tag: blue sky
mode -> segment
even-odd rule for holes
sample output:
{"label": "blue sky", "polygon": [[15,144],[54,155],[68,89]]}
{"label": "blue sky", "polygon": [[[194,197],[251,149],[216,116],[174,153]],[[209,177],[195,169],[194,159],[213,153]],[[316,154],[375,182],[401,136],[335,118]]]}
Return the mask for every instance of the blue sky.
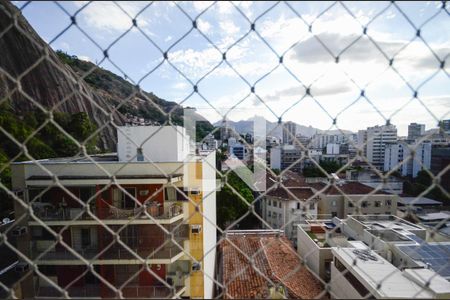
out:
{"label": "blue sky", "polygon": [[[388,117],[398,128],[400,134],[405,135],[408,122],[426,123],[427,129],[437,126],[437,119],[450,118],[450,84],[449,80],[450,18],[440,2],[399,2],[396,7],[388,2],[347,2],[335,4],[326,12],[316,17],[334,2],[293,2],[289,4],[272,2],[224,2],[215,3],[207,2],[93,2],[81,2],[31,2],[23,8],[23,14],[44,40],[51,42],[51,46],[95,63],[120,75],[126,74],[130,80],[162,98],[197,108],[198,112],[213,122],[221,119],[225,113],[232,120],[248,119],[257,113],[272,121],[282,118],[322,129],[335,129],[332,119],[337,118],[337,127],[354,131],[385,122]],[[394,55],[394,66],[404,79],[415,89],[419,88],[419,99],[412,99],[413,93],[397,73],[388,67],[388,60],[377,48],[372,41],[378,45],[389,59]],[[435,54],[433,54],[417,36],[413,26],[421,27],[421,34]],[[76,16],[78,27],[72,25],[63,34],[58,35],[71,24],[70,16],[81,10]],[[314,99],[305,95],[304,85],[309,86]],[[363,87],[369,100],[358,98]],[[161,52],[167,52],[172,66],[165,61]],[[109,60],[104,59],[103,50],[109,47]],[[198,84],[199,94],[193,93],[192,83]],[[314,35],[319,37],[332,54],[328,53]],[[445,70],[439,70],[440,61],[445,61]],[[132,18],[137,20],[138,29],[132,27]],[[224,52],[232,70],[221,57]],[[250,23],[255,23],[256,32],[250,31]],[[365,25],[370,39],[362,34]],[[13,2],[20,8],[26,2]],[[191,28],[195,18],[198,30]],[[311,34],[306,23],[313,24]],[[250,86],[255,86],[255,94],[251,93]],[[339,63],[335,64],[335,58],[339,53]],[[283,54],[283,66],[278,60]],[[411,20],[411,25],[401,11]],[[435,17],[422,26],[431,16]],[[341,53],[349,44],[353,45]],[[423,84],[430,76],[434,77]]]}

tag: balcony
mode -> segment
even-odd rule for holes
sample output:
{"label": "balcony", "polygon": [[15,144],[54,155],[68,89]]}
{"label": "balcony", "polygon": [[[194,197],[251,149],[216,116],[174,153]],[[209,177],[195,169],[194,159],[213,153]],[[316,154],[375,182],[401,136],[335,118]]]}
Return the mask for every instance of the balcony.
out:
{"label": "balcony", "polygon": [[[184,255],[184,251],[171,241],[160,247],[135,247],[129,246],[131,252],[119,245],[114,245],[109,248],[99,255],[103,249],[96,247],[81,249],[74,249],[75,253],[94,264],[99,265],[134,264],[142,264],[140,257],[148,264],[169,264],[175,262]],[[32,259],[39,259],[35,262],[40,265],[86,265],[81,259],[66,249],[58,249],[50,246],[54,243],[50,240],[46,249],[52,248],[51,250],[42,255],[45,251],[35,241],[32,245]],[[183,239],[178,237],[175,241],[183,248]]]}
{"label": "balcony", "polygon": [[[126,286],[121,289],[123,297],[128,298],[155,298],[159,299],[164,298],[179,298],[186,290],[186,286],[175,286],[170,288],[163,285],[160,286]],[[71,287],[67,289],[70,298],[94,298],[103,297],[112,298],[116,296],[114,292],[108,289],[104,296],[102,293],[102,289],[100,285],[96,284],[87,284],[83,286]],[[63,295],[56,289],[52,287],[37,287],[35,293],[35,298],[63,297]]]}
{"label": "balcony", "polygon": [[[91,214],[102,220],[103,223],[109,225],[130,223],[133,224],[171,224],[183,219],[183,209],[181,203],[173,201],[166,202],[162,205],[149,205],[136,208],[121,209],[110,205],[107,207],[90,207]],[[84,208],[56,208],[49,203],[37,203],[32,205],[34,214],[48,225],[100,225]],[[41,225],[35,220],[30,218],[29,226],[37,226]],[[151,219],[148,215],[152,217]]]}

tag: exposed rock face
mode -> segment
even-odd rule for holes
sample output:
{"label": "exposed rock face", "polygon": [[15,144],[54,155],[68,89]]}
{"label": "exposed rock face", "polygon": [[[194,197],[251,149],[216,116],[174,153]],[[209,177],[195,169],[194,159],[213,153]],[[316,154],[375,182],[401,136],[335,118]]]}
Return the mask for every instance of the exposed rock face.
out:
{"label": "exposed rock face", "polygon": [[[122,125],[126,119],[124,113],[140,117],[161,124],[167,123],[169,117],[174,124],[181,124],[183,109],[176,103],[163,100],[153,94],[140,90],[124,79],[89,62],[83,61],[63,53],[55,53],[30,25],[17,8],[10,1],[0,0],[0,102],[6,98],[10,99],[13,107],[18,116],[23,116],[25,112],[39,109],[39,106],[47,110],[70,113],[86,112],[92,121],[102,128],[100,135],[100,148],[104,150],[115,150],[116,132],[114,125]],[[211,124],[206,121],[206,128],[213,128]]]}
{"label": "exposed rock face", "polygon": [[[44,108],[69,113],[86,112],[99,127],[109,122],[111,118],[119,126],[124,120],[120,113],[112,112],[111,107],[101,98],[96,95],[83,80],[79,79],[77,75],[67,66],[63,64],[55,53],[39,36],[29,24],[18,9],[8,1],[0,1],[0,30],[1,34],[0,43],[0,78],[2,82],[0,94],[2,99],[9,96],[14,109],[19,115],[27,111],[38,109],[37,102]],[[115,130],[110,124],[102,130],[100,137],[101,143],[100,147],[104,149],[115,149]],[[20,87],[23,92],[19,92]],[[106,113],[102,112],[101,107]]]}

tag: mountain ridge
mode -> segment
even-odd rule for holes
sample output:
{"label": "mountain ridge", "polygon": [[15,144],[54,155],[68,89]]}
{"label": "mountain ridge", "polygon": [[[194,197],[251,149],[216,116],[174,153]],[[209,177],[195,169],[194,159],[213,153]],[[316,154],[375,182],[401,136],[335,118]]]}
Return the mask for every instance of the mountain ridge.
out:
{"label": "mountain ridge", "polygon": [[[114,151],[116,147],[116,126],[124,125],[130,115],[147,119],[157,124],[171,124],[182,125],[183,107],[174,102],[161,99],[151,92],[147,92],[135,86],[123,78],[90,62],[78,59],[75,55],[69,55],[61,51],[54,51],[38,34],[29,23],[18,8],[8,1],[0,1],[0,31],[2,35],[0,39],[0,69],[0,102],[9,102],[15,114],[20,117],[30,112],[47,111],[72,114],[85,112],[99,129],[98,147],[102,150]],[[204,120],[200,126],[200,132],[205,132],[214,128],[206,119],[199,117]]]}
{"label": "mountain ridge", "polygon": [[[253,133],[253,121],[255,117],[252,117],[246,120],[235,121],[227,120],[227,125],[235,129],[239,134]],[[310,126],[301,125],[295,122],[292,122],[296,124],[296,132],[302,135],[307,137],[311,137],[317,133],[341,134],[341,130],[323,130]],[[274,136],[282,139],[282,127],[276,122],[271,122],[260,116],[255,116],[259,118],[263,118],[266,122],[267,126],[266,125],[267,135]],[[214,123],[213,122],[213,126],[218,127],[222,126],[223,121],[218,121]],[[354,132],[347,130],[342,130],[346,134],[350,134]]]}

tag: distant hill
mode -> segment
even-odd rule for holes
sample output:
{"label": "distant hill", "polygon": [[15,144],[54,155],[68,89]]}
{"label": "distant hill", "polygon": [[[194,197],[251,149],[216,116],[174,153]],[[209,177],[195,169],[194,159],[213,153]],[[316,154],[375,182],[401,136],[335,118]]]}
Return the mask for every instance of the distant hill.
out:
{"label": "distant hill", "polygon": [[[236,121],[238,122],[232,121],[227,121],[229,126],[233,128],[241,134],[249,133],[253,133],[253,122],[254,118],[251,118],[247,120]],[[338,134],[342,132],[336,130],[325,131],[315,128],[311,126],[307,126],[301,125],[296,123],[296,130],[297,134],[300,134],[304,136],[311,137],[317,133],[327,132],[329,134]],[[266,129],[267,135],[273,136],[281,138],[282,136],[282,127],[276,122],[271,122],[266,120],[266,125],[267,123]],[[222,121],[219,121],[213,124],[216,128],[217,127],[222,125]],[[343,130],[344,133],[349,134],[353,132],[347,130]]]}
{"label": "distant hill", "polygon": [[[76,57],[59,51],[55,52],[50,47],[35,31],[15,6],[10,1],[0,1],[0,31],[2,35],[0,39],[0,68],[7,72],[0,72],[0,100],[6,99],[14,114],[19,118],[23,118],[26,114],[41,111],[39,107],[70,115],[81,113],[86,113],[88,117],[100,130],[97,147],[104,151],[114,151],[116,146],[116,129],[111,123],[122,126],[126,120],[126,115],[141,117],[158,124],[165,124],[169,119],[175,124],[181,124],[183,108],[176,103],[164,100],[151,93],[139,89],[123,78],[107,70],[97,67],[93,63],[81,60]],[[206,119],[199,127],[202,133],[214,128]],[[20,84],[24,93],[19,92],[14,80],[20,77]],[[13,15],[17,15],[17,22],[14,21]],[[17,24],[10,28],[10,24]]]}

